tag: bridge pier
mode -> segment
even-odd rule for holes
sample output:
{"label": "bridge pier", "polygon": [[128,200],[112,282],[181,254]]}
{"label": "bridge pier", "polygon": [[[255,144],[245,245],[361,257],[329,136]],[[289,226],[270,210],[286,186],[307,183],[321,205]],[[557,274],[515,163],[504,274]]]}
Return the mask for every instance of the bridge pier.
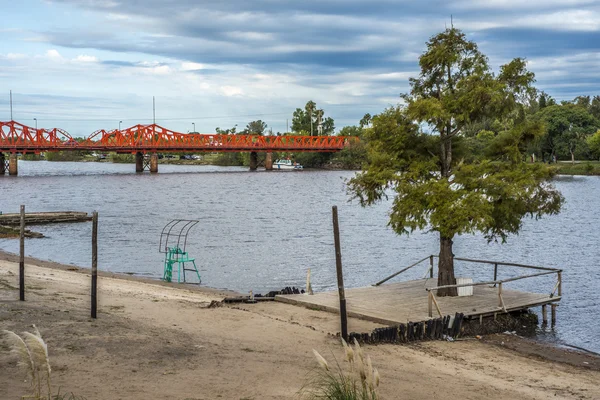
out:
{"label": "bridge pier", "polygon": [[158,173],[158,154],[156,153],[152,153],[150,157],[150,172],[153,173]]}
{"label": "bridge pier", "polygon": [[268,171],[273,169],[273,165],[272,154],[271,152],[267,152],[266,154],[265,163],[265,169],[268,170]]}
{"label": "bridge pier", "polygon": [[1,153],[0,151],[0,176],[5,174],[6,167],[5,162],[5,158],[4,153]]}
{"label": "bridge pier", "polygon": [[258,153],[256,152],[251,152],[250,155],[250,170],[253,171],[257,170],[258,164]]}
{"label": "bridge pier", "polygon": [[9,157],[9,175],[14,176],[18,175],[18,158],[16,153],[11,153]]}
{"label": "bridge pier", "polygon": [[143,172],[144,168],[144,157],[143,153],[139,152],[138,151],[135,155],[136,172],[139,173]]}

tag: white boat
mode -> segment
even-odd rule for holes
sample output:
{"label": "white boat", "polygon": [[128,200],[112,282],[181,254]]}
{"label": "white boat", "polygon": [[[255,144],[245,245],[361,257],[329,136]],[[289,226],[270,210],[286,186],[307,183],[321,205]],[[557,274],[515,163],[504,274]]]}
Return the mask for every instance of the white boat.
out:
{"label": "white boat", "polygon": [[273,164],[273,170],[303,170],[303,166],[298,163],[292,161],[288,159],[279,159],[281,160],[276,160]]}

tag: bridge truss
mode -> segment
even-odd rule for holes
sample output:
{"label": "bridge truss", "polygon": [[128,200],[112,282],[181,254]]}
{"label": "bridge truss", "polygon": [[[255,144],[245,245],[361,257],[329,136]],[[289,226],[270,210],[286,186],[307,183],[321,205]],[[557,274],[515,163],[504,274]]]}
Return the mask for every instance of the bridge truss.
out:
{"label": "bridge truss", "polygon": [[0,152],[13,153],[36,153],[52,151],[88,151],[130,153],[183,152],[269,152],[278,151],[301,152],[337,152],[354,142],[358,142],[358,138],[338,136],[302,136],[296,135],[276,136],[179,133],[154,124],[146,125],[137,125],[121,130],[100,130],[93,132],[87,139],[75,139],[67,132],[61,129],[36,129],[14,121],[0,122]]}

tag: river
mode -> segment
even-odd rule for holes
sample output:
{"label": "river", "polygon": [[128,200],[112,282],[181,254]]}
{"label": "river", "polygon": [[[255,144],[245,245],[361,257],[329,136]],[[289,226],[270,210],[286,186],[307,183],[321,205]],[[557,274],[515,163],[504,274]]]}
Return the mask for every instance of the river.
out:
{"label": "river", "polygon": [[[307,269],[311,268],[313,289],[322,290],[336,288],[335,265],[330,206],[338,204],[346,287],[366,286],[438,250],[438,239],[434,233],[419,232],[408,237],[395,235],[387,225],[390,200],[366,209],[348,198],[344,182],[355,173],[347,171],[252,172],[236,167],[160,165],[158,174],[135,174],[132,164],[47,162],[19,161],[19,177],[0,177],[0,212],[18,212],[20,204],[25,204],[28,211],[99,211],[99,269],[109,271],[136,274],[158,278],[162,276],[164,255],[159,252],[159,239],[162,227],[173,218],[196,219],[200,222],[189,234],[187,249],[196,259],[205,286],[259,293],[290,286],[305,287]],[[563,297],[558,308],[558,327],[540,332],[541,338],[579,346],[600,352],[600,343],[595,340],[600,334],[598,291],[600,287],[600,253],[599,240],[600,214],[596,208],[600,197],[600,177],[562,177],[555,182],[567,200],[561,214],[537,220],[525,219],[520,235],[509,237],[507,244],[489,243],[480,235],[467,235],[456,238],[454,252],[458,256],[563,268]],[[48,238],[26,241],[26,255],[86,267],[91,265],[91,223],[34,226]],[[555,276],[508,283],[506,289],[552,292]],[[494,276],[490,266],[457,263],[457,275],[488,281]],[[18,253],[18,241],[0,238],[0,249]],[[427,267],[423,265],[404,274],[403,279],[420,278]],[[499,278],[523,272],[503,269]]]}

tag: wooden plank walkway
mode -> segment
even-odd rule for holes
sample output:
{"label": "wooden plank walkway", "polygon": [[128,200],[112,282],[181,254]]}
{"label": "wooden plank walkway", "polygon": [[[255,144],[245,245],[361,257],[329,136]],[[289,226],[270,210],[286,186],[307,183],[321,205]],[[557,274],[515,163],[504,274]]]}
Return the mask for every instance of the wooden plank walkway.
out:
{"label": "wooden plank walkway", "polygon": [[[401,323],[425,321],[429,319],[428,310],[428,293],[425,288],[437,286],[437,280],[431,279],[427,280],[423,279],[361,288],[346,289],[348,316],[389,325],[394,325]],[[498,291],[497,287],[479,286],[473,286],[473,296],[455,297],[435,297],[443,315],[454,315],[458,312],[468,317],[484,316],[503,312],[499,306]],[[339,305],[338,290],[309,295],[278,295],[274,300],[304,307],[323,310],[339,314]],[[558,302],[560,297],[551,297],[547,294],[533,293],[503,289],[502,295],[507,312]],[[434,318],[438,317],[434,307]]]}

